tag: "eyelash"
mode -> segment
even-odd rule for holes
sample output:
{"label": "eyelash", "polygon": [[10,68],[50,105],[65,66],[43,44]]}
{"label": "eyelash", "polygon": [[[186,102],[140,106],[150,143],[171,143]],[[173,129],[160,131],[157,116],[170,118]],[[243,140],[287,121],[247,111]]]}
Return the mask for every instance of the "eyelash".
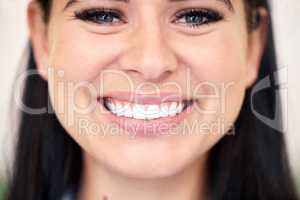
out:
{"label": "eyelash", "polygon": [[[187,25],[193,28],[198,27],[202,25],[207,25],[211,23],[217,22],[223,19],[224,17],[219,13],[215,11],[208,9],[197,9],[191,8],[193,9],[186,9],[175,14],[175,20],[171,21],[178,24],[179,23],[181,24],[182,23],[184,24],[186,22],[178,22],[178,20],[182,19],[182,18],[190,25]],[[196,19],[198,18],[198,22],[194,23],[195,22],[189,23],[188,23]]]}
{"label": "eyelash", "polygon": [[[179,22],[177,21],[183,18],[186,22],[187,21],[192,23],[188,23],[188,26],[194,28],[198,27],[202,25],[207,25],[221,20],[225,17],[219,13],[215,11],[208,9],[198,9],[193,8],[189,9],[186,9],[177,13],[176,12],[175,19],[171,21],[178,24],[186,24],[183,22]],[[121,22],[125,22],[126,24],[126,21],[122,19],[123,13],[117,10],[108,8],[91,8],[93,9],[82,10],[84,11],[75,12],[74,17],[77,19],[94,23],[99,24],[111,24],[115,23],[113,18],[118,18],[118,22],[117,23]],[[198,22],[193,22],[191,21],[195,20]],[[110,21],[104,21],[108,19]]]}
{"label": "eyelash", "polygon": [[[97,8],[93,9],[89,9],[77,12],[75,12],[75,18],[85,21],[87,21],[99,24],[104,24],[108,23],[110,24],[113,22],[99,22],[99,16],[102,17],[106,15],[106,16],[108,15],[109,17],[118,18],[120,19],[123,14],[116,10],[107,8]],[[103,21],[103,18],[102,19]]]}

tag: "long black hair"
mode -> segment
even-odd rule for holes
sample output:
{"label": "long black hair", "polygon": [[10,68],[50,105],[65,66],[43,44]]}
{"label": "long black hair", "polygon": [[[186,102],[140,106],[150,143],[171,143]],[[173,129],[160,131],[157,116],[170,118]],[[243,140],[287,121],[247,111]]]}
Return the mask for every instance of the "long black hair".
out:
{"label": "long black hair", "polygon": [[[208,162],[208,184],[212,199],[219,200],[231,200],[235,199],[252,200],[274,199],[285,200],[296,200],[297,198],[287,156],[283,133],[264,124],[253,114],[252,109],[269,117],[275,116],[276,105],[280,105],[280,99],[276,98],[276,88],[273,84],[266,89],[255,95],[254,102],[250,101],[252,97],[251,92],[256,84],[266,76],[270,76],[272,83],[277,77],[273,74],[277,69],[272,30],[272,23],[269,23],[268,39],[262,59],[258,78],[255,84],[247,89],[245,98],[239,115],[234,125],[235,129],[234,135],[226,135],[211,149]],[[7,194],[7,200],[58,200],[67,189],[79,183],[82,169],[82,152],[79,146],[63,128],[54,114],[49,113],[34,115],[20,112],[21,120],[18,132],[18,141],[16,147],[13,172],[9,182],[9,190]],[[49,99],[47,82],[38,75],[28,77],[25,83],[23,102],[26,106],[33,108],[47,107]],[[262,6],[269,10],[267,0],[245,0],[246,7],[249,19],[253,19],[252,12],[257,6]],[[48,20],[51,4],[51,0],[38,0],[45,13],[45,21]],[[37,70],[36,64],[31,47],[27,70]]]}

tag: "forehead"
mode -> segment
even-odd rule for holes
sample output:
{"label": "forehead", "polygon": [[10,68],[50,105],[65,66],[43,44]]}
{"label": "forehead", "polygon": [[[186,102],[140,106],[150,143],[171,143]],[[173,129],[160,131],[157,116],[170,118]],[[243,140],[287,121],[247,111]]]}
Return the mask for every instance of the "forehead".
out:
{"label": "forehead", "polygon": [[[93,1],[91,0],[67,0],[65,5],[64,8],[65,9],[66,9],[79,2],[84,2]],[[233,7],[232,0],[209,0],[211,1],[215,1],[225,4],[228,9],[232,11],[233,9]],[[206,1],[204,0],[159,0],[162,2],[176,3],[183,2],[202,1]],[[126,4],[127,4],[131,2],[135,0],[95,0],[97,1],[114,2],[120,2]],[[140,1],[142,0],[138,0]]]}

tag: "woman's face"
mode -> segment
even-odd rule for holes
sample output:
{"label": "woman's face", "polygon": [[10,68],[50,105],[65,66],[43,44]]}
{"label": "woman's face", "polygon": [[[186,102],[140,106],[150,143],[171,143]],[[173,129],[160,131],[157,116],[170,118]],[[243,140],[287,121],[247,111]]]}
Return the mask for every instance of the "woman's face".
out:
{"label": "woman's face", "polygon": [[[232,127],[240,111],[246,88],[250,86],[256,78],[264,40],[262,27],[248,33],[243,0],[235,0],[150,0],[80,0],[76,1],[54,0],[48,24],[42,21],[42,14],[36,3],[32,2],[28,10],[30,32],[39,72],[48,83],[51,103],[60,122],[67,131],[83,149],[87,158],[110,170],[126,176],[144,178],[170,176],[194,164],[204,162],[209,151]],[[102,11],[102,7],[108,8]]]}

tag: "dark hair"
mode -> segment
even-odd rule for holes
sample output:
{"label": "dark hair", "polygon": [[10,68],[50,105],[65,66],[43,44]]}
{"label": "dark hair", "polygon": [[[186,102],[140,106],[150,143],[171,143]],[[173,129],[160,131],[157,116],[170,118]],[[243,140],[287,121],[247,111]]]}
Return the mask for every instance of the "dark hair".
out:
{"label": "dark hair", "polygon": [[[274,199],[293,200],[297,198],[288,162],[284,140],[284,134],[264,124],[256,118],[251,110],[250,101],[252,87],[247,90],[241,111],[235,123],[235,135],[225,135],[211,150],[208,165],[208,182],[212,199],[219,200],[231,200],[235,199],[252,200]],[[79,183],[82,167],[82,152],[79,146],[66,132],[57,119],[55,114],[47,114],[33,115],[21,112],[21,121],[19,129],[14,166],[7,197],[8,200],[52,200],[60,199],[65,190]],[[23,101],[26,106],[33,108],[47,107],[49,98],[47,82],[38,75],[34,77],[32,75],[26,80]],[[271,22],[269,25],[268,41],[264,52],[258,78],[256,83],[266,76],[271,76],[271,81],[277,78],[271,74],[277,70]],[[275,105],[281,104],[275,95],[276,89],[272,83],[269,88],[255,95],[254,102],[255,110],[271,117],[275,115]],[[250,27],[253,12],[260,5],[270,10],[266,0],[245,0]],[[45,13],[45,21],[48,20],[51,4],[51,0],[38,0]],[[36,65],[31,48],[27,70],[36,70]]]}

